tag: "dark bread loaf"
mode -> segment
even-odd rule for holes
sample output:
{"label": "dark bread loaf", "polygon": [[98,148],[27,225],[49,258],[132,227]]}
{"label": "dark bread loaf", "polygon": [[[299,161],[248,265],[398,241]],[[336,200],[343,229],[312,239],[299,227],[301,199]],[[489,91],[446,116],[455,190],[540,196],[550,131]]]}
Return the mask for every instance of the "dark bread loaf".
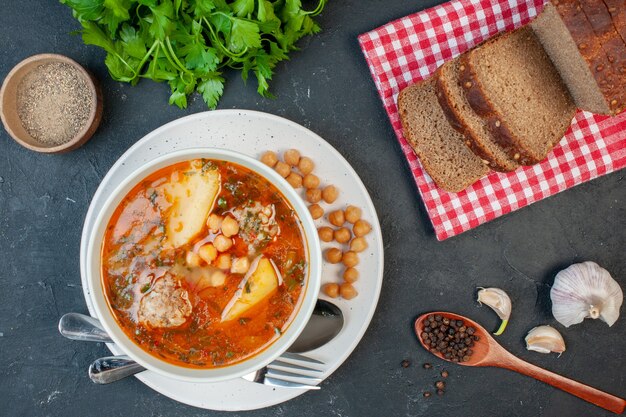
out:
{"label": "dark bread loaf", "polygon": [[[551,5],[547,4],[540,16],[532,23],[532,27],[561,73],[577,104],[581,109],[601,114],[618,114],[624,109],[626,101],[626,91],[623,76],[614,64],[615,60],[622,55],[620,47],[614,43],[614,38],[607,47],[602,44],[607,40],[597,35],[581,4],[578,0],[552,0],[552,4],[556,7],[558,13],[554,13]],[[578,59],[571,49],[571,41],[576,44],[589,69],[602,96],[601,100],[596,99],[598,94],[583,96],[580,91],[595,89],[594,84],[583,78],[572,77],[570,73],[574,69],[567,69],[563,63],[572,62],[576,67]],[[606,17],[594,15],[593,20],[597,30],[607,35],[610,31],[606,24]],[[569,35],[561,29],[551,30],[551,28],[560,28],[564,25],[567,29]],[[616,32],[612,32],[615,39]]]}
{"label": "dark bread loaf", "polygon": [[459,79],[459,58],[444,63],[437,71],[434,76],[436,80],[437,96],[440,104],[451,125],[458,131],[465,135],[465,143],[472,151],[484,161],[488,162],[489,167],[497,171],[506,172],[514,170],[520,166],[507,155],[494,138],[489,130],[487,122],[475,113],[467,101]]}
{"label": "dark bread loaf", "polygon": [[[611,114],[611,109],[598,80],[596,68],[608,64],[608,60],[602,48],[593,34],[593,30],[581,10],[577,13],[573,6],[561,5],[562,11],[578,29],[579,37],[584,37],[589,40],[582,42],[576,42],[557,10],[552,4],[547,3],[537,18],[531,22],[531,26],[560,74],[578,108],[599,114]],[[614,77],[609,70],[602,75],[603,82],[608,77]]]}
{"label": "dark bread loaf", "polygon": [[603,0],[610,14],[616,29],[623,41],[626,43],[626,0]]}
{"label": "dark bread loaf", "polygon": [[398,109],[405,137],[416,153],[425,169],[430,176],[440,188],[450,192],[457,192],[461,191],[488,173],[489,169],[464,143],[464,136],[452,128],[438,103],[434,79],[430,79],[407,87],[400,92],[398,99]]}
{"label": "dark bread loaf", "polygon": [[[612,109],[616,114],[622,111],[626,102],[626,46],[616,29],[610,14],[606,6],[602,0],[580,0],[583,12],[589,21],[593,29],[595,35],[598,39],[608,58],[609,64],[617,78],[617,89],[615,92],[617,96],[617,104]],[[623,105],[619,106],[620,102]]]}
{"label": "dark bread loaf", "polygon": [[555,144],[559,142],[570,125],[576,109],[573,101],[559,74],[531,28],[526,26],[492,39],[470,51],[461,60],[461,65],[465,67],[460,76],[469,104],[476,112],[487,120],[494,137],[511,158],[523,165],[531,165],[544,159]]}

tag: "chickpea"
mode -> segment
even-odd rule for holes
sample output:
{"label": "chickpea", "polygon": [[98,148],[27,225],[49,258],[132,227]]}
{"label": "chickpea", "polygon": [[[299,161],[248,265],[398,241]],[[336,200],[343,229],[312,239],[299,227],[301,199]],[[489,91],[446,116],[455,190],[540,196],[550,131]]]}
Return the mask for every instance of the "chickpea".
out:
{"label": "chickpea", "polygon": [[244,256],[240,258],[236,258],[232,263],[230,271],[232,273],[236,273],[243,274],[247,273],[250,267],[250,262],[248,258]]}
{"label": "chickpea", "polygon": [[208,264],[210,264],[216,259],[218,254],[217,250],[213,244],[209,243],[207,243],[199,248],[198,251],[197,255]]}
{"label": "chickpea", "polygon": [[351,233],[349,229],[345,227],[343,227],[334,231],[334,239],[339,243],[345,243],[349,241],[351,237]]}
{"label": "chickpea", "polygon": [[278,161],[278,157],[276,153],[272,151],[267,151],[261,156],[260,161],[263,163],[273,168],[277,163]]}
{"label": "chickpea", "polygon": [[324,214],[324,211],[322,207],[318,204],[313,204],[309,206],[309,210],[313,218],[313,219],[317,219],[321,218]]}
{"label": "chickpea", "polygon": [[334,264],[339,263],[342,259],[342,253],[340,249],[336,248],[331,248],[326,251],[326,260],[330,263]]}
{"label": "chickpea", "polygon": [[187,266],[192,267],[198,267],[200,264],[202,260],[199,255],[191,251],[188,251],[186,255],[186,262]]}
{"label": "chickpea", "polygon": [[350,250],[358,253],[363,251],[368,248],[368,243],[364,237],[357,237],[351,241],[350,244]]}
{"label": "chickpea", "polygon": [[352,251],[349,251],[344,253],[342,257],[342,261],[345,266],[349,268],[356,266],[359,262],[359,259],[357,253]]}
{"label": "chickpea", "polygon": [[276,172],[284,178],[287,178],[288,176],[291,172],[289,165],[279,160],[274,168]]}
{"label": "chickpea", "polygon": [[313,170],[315,166],[314,162],[309,158],[307,157],[301,157],[300,161],[299,162],[298,167],[300,171],[303,175],[307,175],[311,173]]}
{"label": "chickpea", "polygon": [[345,282],[340,285],[339,292],[342,298],[349,300],[357,296],[359,294],[358,293],[352,284],[347,282]]}
{"label": "chickpea", "polygon": [[218,256],[216,260],[214,266],[220,269],[226,270],[230,269],[231,265],[231,256],[232,255],[223,253]]}
{"label": "chickpea", "polygon": [[286,179],[289,184],[294,188],[298,188],[302,187],[302,176],[294,172],[291,172],[287,177]]}
{"label": "chickpea", "polygon": [[329,222],[335,226],[340,227],[345,223],[345,219],[344,212],[341,210],[338,210],[331,212],[328,217]]}
{"label": "chickpea", "polygon": [[290,149],[286,151],[285,151],[283,155],[284,162],[294,167],[299,165],[300,159],[300,153],[298,150],[294,149]]}
{"label": "chickpea", "polygon": [[344,271],[343,276],[344,281],[349,283],[353,283],[357,281],[359,277],[359,273],[357,269],[356,269],[352,267],[348,268]]}
{"label": "chickpea", "polygon": [[333,203],[337,198],[339,193],[338,189],[333,185],[328,185],[323,189],[322,193],[322,197],[325,202],[329,204]]}
{"label": "chickpea", "polygon": [[338,284],[334,283],[328,283],[323,285],[322,290],[324,294],[331,298],[337,298],[339,294],[339,290],[340,288]]}
{"label": "chickpea", "polygon": [[333,229],[329,227],[319,227],[318,232],[320,239],[321,240],[325,242],[329,242],[333,240]]}
{"label": "chickpea", "polygon": [[214,287],[216,287],[224,285],[227,276],[223,271],[219,270],[215,270],[210,276],[210,285]]}
{"label": "chickpea", "polygon": [[318,188],[320,184],[320,180],[316,175],[312,174],[308,174],[304,176],[303,180],[303,184],[305,188],[310,189]]}
{"label": "chickpea", "polygon": [[306,195],[307,201],[311,202],[312,203],[317,203],[321,201],[322,197],[322,193],[320,189],[314,188],[316,189],[309,189],[306,191]]}
{"label": "chickpea", "polygon": [[216,233],[220,230],[223,219],[223,217],[219,215],[215,214],[211,214],[208,219],[207,221],[207,225],[209,228],[211,232]]}
{"label": "chickpea", "polygon": [[352,224],[353,224],[360,219],[362,214],[362,210],[358,207],[350,205],[346,208],[345,213],[346,221],[347,221]]}
{"label": "chickpea", "polygon": [[226,216],[222,222],[221,228],[223,236],[230,237],[236,235],[239,231],[239,223],[234,218],[230,216]]}
{"label": "chickpea", "polygon": [[224,252],[228,250],[233,246],[233,242],[230,238],[223,235],[219,235],[214,238],[213,244],[217,250],[217,251],[222,252]]}
{"label": "chickpea", "polygon": [[371,226],[367,221],[360,219],[355,222],[353,228],[353,232],[356,237],[361,237],[367,235],[371,230]]}

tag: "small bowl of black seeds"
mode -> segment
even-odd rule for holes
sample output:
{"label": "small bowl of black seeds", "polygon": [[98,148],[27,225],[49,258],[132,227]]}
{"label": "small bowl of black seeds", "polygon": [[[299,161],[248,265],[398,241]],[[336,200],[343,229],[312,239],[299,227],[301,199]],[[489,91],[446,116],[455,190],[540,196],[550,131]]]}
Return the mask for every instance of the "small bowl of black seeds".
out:
{"label": "small bowl of black seeds", "polygon": [[18,143],[27,148],[38,152],[53,153],[66,152],[77,148],[90,139],[100,123],[102,112],[102,100],[100,90],[92,76],[80,65],[68,57],[55,54],[41,54],[27,58],[16,65],[6,77],[0,90],[0,115],[5,129]]}

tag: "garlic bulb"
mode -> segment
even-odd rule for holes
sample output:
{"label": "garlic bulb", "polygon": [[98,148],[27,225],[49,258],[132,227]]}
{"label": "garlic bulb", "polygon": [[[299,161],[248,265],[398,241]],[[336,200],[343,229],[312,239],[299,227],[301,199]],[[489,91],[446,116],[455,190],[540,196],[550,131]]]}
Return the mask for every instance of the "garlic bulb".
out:
{"label": "garlic bulb", "polygon": [[547,325],[543,325],[531,329],[525,339],[526,343],[526,348],[529,350],[544,353],[549,353],[554,352],[560,354],[566,350],[564,339],[558,331],[552,327]]}
{"label": "garlic bulb", "polygon": [[509,296],[502,290],[498,288],[485,288],[479,287],[478,297],[477,301],[482,305],[483,303],[492,308],[497,314],[502,321],[500,327],[494,334],[499,335],[503,333],[508,323],[511,314],[512,304]]}
{"label": "garlic bulb", "polygon": [[557,274],[550,293],[552,304],[552,311],[555,318],[566,327],[582,322],[587,317],[594,319],[600,318],[610,326],[614,324],[618,317],[623,300],[623,294],[619,285],[611,276],[608,271],[593,262],[584,262],[578,264],[574,264]]}

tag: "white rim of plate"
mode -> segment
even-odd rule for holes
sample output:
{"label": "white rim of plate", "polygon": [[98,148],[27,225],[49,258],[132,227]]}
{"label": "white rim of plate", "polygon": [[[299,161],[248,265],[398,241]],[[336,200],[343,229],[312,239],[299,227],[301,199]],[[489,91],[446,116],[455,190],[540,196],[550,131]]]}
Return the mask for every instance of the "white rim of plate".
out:
{"label": "white rim of plate", "polygon": [[[323,152],[329,152],[345,163],[345,167],[363,196],[367,207],[363,207],[372,215],[372,231],[376,236],[377,268],[375,276],[376,282],[374,297],[370,301],[370,307],[362,321],[360,329],[349,345],[338,354],[333,362],[326,361],[328,367],[323,373],[322,380],[328,378],[349,356],[353,352],[368,328],[377,306],[382,286],[384,266],[384,254],[382,234],[378,217],[370,196],[357,173],[343,156],[333,147],[320,136],[301,125],[282,117],[262,112],[250,110],[229,109],[202,112],[179,118],[163,125],[145,135],[122,154],[105,175],[93,196],[86,215],[81,238],[80,259],[81,282],[83,289],[84,297],[89,311],[92,316],[98,318],[90,299],[90,289],[85,277],[87,244],[90,232],[93,227],[93,221],[97,215],[95,204],[102,196],[105,188],[113,181],[113,177],[128,158],[152,140],[158,139],[162,133],[177,126],[184,125],[188,123],[214,117],[225,117],[263,119],[284,125],[316,140],[317,144],[323,148]],[[243,403],[239,407],[210,408],[201,404],[174,397],[162,387],[157,378],[151,378],[148,371],[135,376],[143,383],[158,392],[176,401],[196,407],[214,410],[231,411],[253,410],[268,407],[288,401],[302,394],[307,391],[292,389],[283,389],[266,386],[269,393],[279,390],[289,394],[277,399],[267,398],[265,402],[250,407]],[[124,354],[115,344],[106,344],[114,355]],[[235,151],[241,150],[224,147]],[[251,156],[244,151],[245,155]]]}

